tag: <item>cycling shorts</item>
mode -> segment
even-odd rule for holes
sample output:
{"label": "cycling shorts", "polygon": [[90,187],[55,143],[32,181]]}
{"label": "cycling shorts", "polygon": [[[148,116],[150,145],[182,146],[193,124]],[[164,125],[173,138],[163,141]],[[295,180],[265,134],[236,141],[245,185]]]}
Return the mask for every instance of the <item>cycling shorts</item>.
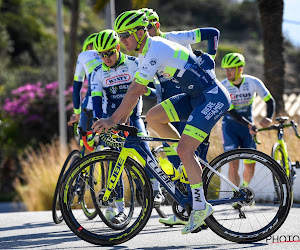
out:
{"label": "cycling shorts", "polygon": [[228,122],[224,122],[223,120],[222,124],[223,144],[224,152],[238,148],[247,148],[256,149],[256,145],[255,142],[249,132],[249,128],[237,122],[232,122],[234,121]]}
{"label": "cycling shorts", "polygon": [[229,107],[230,101],[230,97],[226,89],[217,81],[216,81],[207,88],[197,97],[193,97],[193,98],[185,93],[174,96],[162,102],[161,104],[166,112],[171,122],[182,121],[186,121],[187,123],[184,129],[183,133],[194,138],[202,142],[208,135],[213,127],[220,118],[225,114]]}

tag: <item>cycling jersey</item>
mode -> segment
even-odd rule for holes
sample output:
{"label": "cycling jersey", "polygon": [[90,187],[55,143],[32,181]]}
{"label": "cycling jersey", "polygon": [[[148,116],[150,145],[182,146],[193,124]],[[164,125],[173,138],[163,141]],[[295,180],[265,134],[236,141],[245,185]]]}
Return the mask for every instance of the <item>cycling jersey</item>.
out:
{"label": "cycling jersey", "polygon": [[[73,97],[74,113],[76,114],[80,114],[80,107],[81,103],[80,92],[82,85],[86,75],[87,78],[94,69],[96,67],[102,63],[102,61],[97,51],[93,50],[86,50],[88,51],[81,52],[78,57],[75,71],[74,75],[73,92]],[[88,90],[84,101],[82,107],[85,108],[92,109],[92,104],[90,98],[89,99],[90,93],[90,86],[88,86]]]}
{"label": "cycling jersey", "polygon": [[[138,59],[134,57],[125,55],[120,52],[118,61],[115,67],[111,68],[108,67],[103,63],[94,69],[94,70],[90,77],[92,98],[94,106],[94,116],[99,118],[103,117],[103,113],[106,115],[111,116],[114,112],[120,105],[130,85],[133,80],[138,67]],[[134,109],[132,115],[140,116],[142,112],[142,97],[140,97],[138,103]]]}
{"label": "cycling jersey", "polygon": [[207,136],[214,125],[217,121],[227,110],[229,106],[229,102],[230,98],[226,90],[216,79],[214,71],[215,65],[213,58],[208,54],[204,52],[202,56],[198,57],[182,45],[167,40],[160,37],[148,37],[142,52],[139,56],[140,62],[138,71],[136,74],[136,82],[143,85],[147,85],[153,78],[156,72],[171,80],[175,84],[181,87],[184,94],[177,95],[161,103],[170,119],[170,122],[179,121],[188,121],[182,134],[186,134],[202,142]]}
{"label": "cycling jersey", "polygon": [[[180,44],[192,51],[191,44],[198,43],[202,41],[207,40],[207,53],[213,56],[215,56],[218,45],[219,37],[219,31],[214,28],[202,28],[186,31],[178,31],[163,33],[162,32],[160,36],[166,39]],[[182,93],[180,86],[174,85],[174,83],[170,81],[162,75],[157,75],[158,79],[160,83],[160,86],[158,86],[158,98],[159,102],[167,99],[174,95]]]}
{"label": "cycling jersey", "polygon": [[[248,75],[243,75],[243,79],[241,85],[238,87],[233,84],[227,79],[225,79],[221,82],[229,92],[231,99],[231,103],[230,110],[235,109],[237,113],[241,116],[243,116],[250,121],[253,122],[252,111],[252,106],[257,93],[266,103],[271,97],[270,93],[261,80],[255,77]],[[225,114],[223,121],[226,122],[236,122],[229,114]]]}
{"label": "cycling jersey", "polygon": [[[241,85],[238,87],[231,83],[228,79],[224,79],[221,83],[225,86],[229,93],[231,98],[231,103],[230,110],[234,109],[240,116],[244,117],[251,122],[253,122],[252,110],[252,106],[256,95],[256,93],[266,102],[272,98],[270,93],[261,80],[255,77],[248,75],[243,75],[243,79]],[[228,114],[226,114],[223,119],[222,123],[223,143],[224,151],[232,150],[239,147],[244,148],[251,148],[256,149],[256,145],[249,131],[248,127],[239,123]]]}

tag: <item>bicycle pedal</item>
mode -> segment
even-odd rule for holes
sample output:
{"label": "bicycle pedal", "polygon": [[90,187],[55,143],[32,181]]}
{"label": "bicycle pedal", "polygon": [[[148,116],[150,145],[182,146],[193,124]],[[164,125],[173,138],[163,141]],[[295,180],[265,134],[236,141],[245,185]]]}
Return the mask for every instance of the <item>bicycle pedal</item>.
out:
{"label": "bicycle pedal", "polygon": [[300,168],[300,164],[299,161],[297,161],[293,164],[295,168]]}

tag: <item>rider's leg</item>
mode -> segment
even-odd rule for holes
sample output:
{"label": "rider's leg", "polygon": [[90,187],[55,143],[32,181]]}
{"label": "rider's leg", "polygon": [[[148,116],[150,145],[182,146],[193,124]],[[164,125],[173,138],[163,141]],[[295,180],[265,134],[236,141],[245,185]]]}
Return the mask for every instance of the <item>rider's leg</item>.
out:
{"label": "rider's leg", "polygon": [[239,160],[237,160],[229,162],[228,178],[231,182],[237,186],[239,186],[240,182],[240,177],[238,172],[239,168]]}

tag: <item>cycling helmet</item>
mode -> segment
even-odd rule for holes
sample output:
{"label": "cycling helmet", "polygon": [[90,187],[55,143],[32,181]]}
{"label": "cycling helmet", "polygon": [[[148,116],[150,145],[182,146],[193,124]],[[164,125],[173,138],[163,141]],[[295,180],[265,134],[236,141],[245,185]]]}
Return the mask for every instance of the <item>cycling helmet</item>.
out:
{"label": "cycling helmet", "polygon": [[152,9],[147,8],[143,8],[141,9],[140,10],[140,11],[145,13],[147,18],[149,22],[159,22],[159,17],[157,13]]}
{"label": "cycling helmet", "polygon": [[222,60],[221,65],[222,68],[228,68],[244,66],[245,64],[245,60],[243,55],[238,53],[229,53],[225,55]]}
{"label": "cycling helmet", "polygon": [[114,26],[114,30],[118,33],[124,32],[125,31],[134,29],[137,27],[145,27],[148,25],[148,21],[146,15],[146,13],[139,10],[133,10],[131,11],[126,11],[122,13],[116,18]]}
{"label": "cycling helmet", "polygon": [[99,52],[106,51],[111,49],[117,46],[117,43],[118,45],[120,41],[118,36],[116,32],[114,30],[106,29],[108,30],[104,30],[98,33],[94,41],[94,49]]}
{"label": "cycling helmet", "polygon": [[83,43],[82,52],[86,51],[87,50],[87,46],[92,43],[93,43],[95,38],[98,33],[94,33],[90,35],[85,39],[85,41]]}

